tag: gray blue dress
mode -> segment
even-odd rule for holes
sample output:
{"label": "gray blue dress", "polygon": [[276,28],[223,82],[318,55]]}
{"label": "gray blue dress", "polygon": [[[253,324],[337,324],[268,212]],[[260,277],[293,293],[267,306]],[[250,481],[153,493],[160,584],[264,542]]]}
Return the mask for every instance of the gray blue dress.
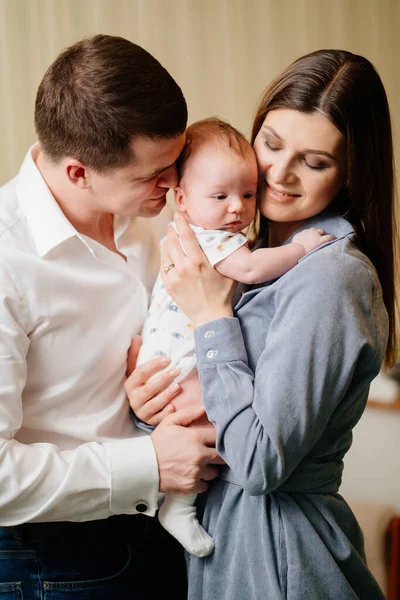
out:
{"label": "gray blue dress", "polygon": [[215,540],[215,552],[205,559],[189,558],[189,600],[380,600],[385,597],[365,565],[362,534],[351,509],[339,494],[344,455],[351,445],[353,428],[364,411],[370,381],[377,375],[384,355],[388,330],[388,320],[377,275],[369,260],[355,247],[353,230],[347,221],[326,211],[300,227],[321,227],[337,238],[302,258],[296,267],[276,281],[245,293],[236,307],[236,318],[222,318],[197,328],[195,332],[199,374],[203,390],[202,401],[217,431],[217,449],[227,464],[207,493],[199,496],[199,511],[203,525]]}

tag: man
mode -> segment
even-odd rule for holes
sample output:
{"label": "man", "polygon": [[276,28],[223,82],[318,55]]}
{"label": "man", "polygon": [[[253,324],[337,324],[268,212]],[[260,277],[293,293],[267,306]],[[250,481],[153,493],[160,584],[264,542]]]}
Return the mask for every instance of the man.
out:
{"label": "man", "polygon": [[[185,577],[181,549],[160,527],[155,516],[160,492],[197,492],[205,489],[204,481],[216,477],[216,464],[220,463],[214,447],[214,433],[184,427],[199,415],[195,412],[170,417],[149,436],[138,430],[132,421],[124,389],[128,350],[135,335],[139,333],[147,310],[149,290],[158,269],[158,239],[163,224],[146,219],[158,215],[166,203],[166,190],[177,185],[175,162],[184,145],[187,111],[183,93],[165,69],[148,52],[122,38],[99,35],[66,48],[49,68],[38,89],[35,110],[35,124],[39,142],[28,152],[18,176],[0,189],[0,556],[0,589],[23,590],[24,598],[41,598],[45,590],[93,599],[108,598],[185,598]],[[147,374],[165,366],[161,360],[147,367]]]}

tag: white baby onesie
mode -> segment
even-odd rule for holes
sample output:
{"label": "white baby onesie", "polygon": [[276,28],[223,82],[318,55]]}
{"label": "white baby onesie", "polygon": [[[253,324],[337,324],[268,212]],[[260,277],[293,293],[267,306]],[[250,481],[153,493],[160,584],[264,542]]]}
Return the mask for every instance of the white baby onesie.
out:
{"label": "white baby onesie", "polygon": [[[138,358],[137,366],[157,356],[167,356],[171,361],[167,369],[177,366],[180,370],[180,374],[177,380],[184,378],[196,364],[194,346],[193,325],[190,320],[179,308],[166,291],[159,274],[152,292],[150,308],[147,314],[142,333],[143,339]],[[221,230],[206,230],[200,227],[191,225],[193,231],[199,244],[210,263],[213,266],[230,255],[236,250],[247,243],[246,237],[241,233],[233,233]]]}

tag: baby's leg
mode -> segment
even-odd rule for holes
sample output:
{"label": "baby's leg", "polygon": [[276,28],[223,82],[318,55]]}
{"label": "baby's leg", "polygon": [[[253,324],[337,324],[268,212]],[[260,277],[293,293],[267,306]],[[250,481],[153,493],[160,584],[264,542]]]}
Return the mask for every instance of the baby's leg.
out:
{"label": "baby's leg", "polygon": [[[201,526],[197,519],[195,503],[196,498],[196,494],[184,495],[167,494],[163,503],[159,510],[159,519],[164,528],[176,538],[184,547],[189,553],[199,557],[203,557],[208,555],[214,550],[214,544],[212,539]],[[177,410],[190,405],[199,405],[201,396],[201,388],[196,369],[192,369],[188,376],[183,379],[180,383],[182,390],[178,397],[174,399],[173,404]],[[193,423],[197,426],[212,426],[205,416]]]}

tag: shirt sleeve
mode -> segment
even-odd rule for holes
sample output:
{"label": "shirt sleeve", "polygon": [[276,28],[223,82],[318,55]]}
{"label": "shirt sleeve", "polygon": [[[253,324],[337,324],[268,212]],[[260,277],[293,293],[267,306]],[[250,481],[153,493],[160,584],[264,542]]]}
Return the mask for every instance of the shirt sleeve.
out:
{"label": "shirt sleeve", "polygon": [[[334,411],[345,397],[350,385],[359,377],[358,397],[363,397],[370,381],[378,373],[385,342],[384,335],[379,339],[374,314],[384,314],[381,292],[376,298],[368,271],[360,261],[348,257],[333,265],[328,253],[325,258],[321,249],[289,275],[277,282],[273,305],[262,306],[262,298],[272,297],[262,291],[258,293],[257,317],[244,313],[252,322],[245,327],[257,327],[257,320],[272,312],[270,326],[254,374],[249,367],[244,340],[238,318],[223,318],[198,327],[195,331],[199,376],[202,384],[202,398],[208,417],[217,428],[217,450],[231,469],[236,481],[251,495],[268,493],[282,485],[313,447],[327,428]],[[387,329],[383,321],[382,332]]]}
{"label": "shirt sleeve", "polygon": [[247,244],[247,238],[241,233],[234,234],[227,231],[211,230],[205,230],[199,231],[201,228],[193,228],[195,232],[199,244],[206,256],[208,260],[213,267],[218,263],[232,254],[241,247]]}
{"label": "shirt sleeve", "polygon": [[81,521],[105,518],[118,513],[135,514],[147,507],[146,514],[153,516],[157,508],[159,480],[156,454],[150,437],[146,436],[103,443],[85,443],[73,450],[61,451],[55,444],[45,443],[24,444],[14,439],[23,422],[23,393],[27,376],[27,356],[29,351],[28,320],[26,308],[11,279],[2,267],[0,275],[0,526],[10,526],[30,521],[58,521],[62,520]]}

